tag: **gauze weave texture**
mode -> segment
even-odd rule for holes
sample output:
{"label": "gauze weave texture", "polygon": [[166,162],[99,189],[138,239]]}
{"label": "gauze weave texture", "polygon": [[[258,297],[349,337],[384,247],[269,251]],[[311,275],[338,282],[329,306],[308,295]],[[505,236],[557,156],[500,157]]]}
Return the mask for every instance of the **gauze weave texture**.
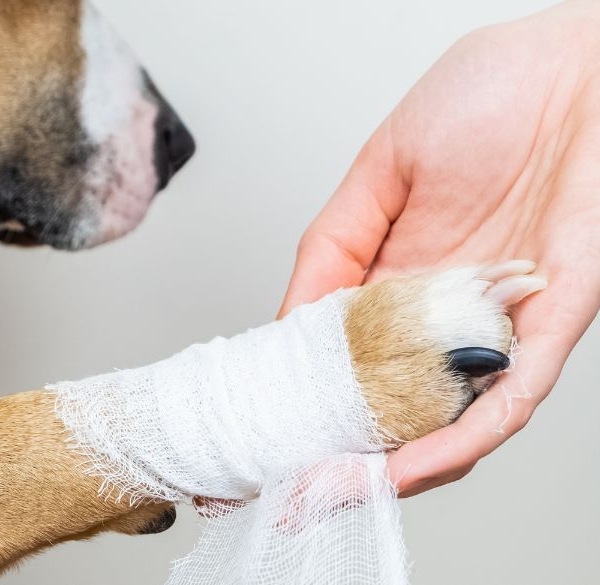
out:
{"label": "gauze weave texture", "polygon": [[406,558],[395,491],[386,477],[382,438],[354,376],[344,330],[345,301],[349,292],[339,291],[314,304],[299,307],[284,319],[228,339],[217,338],[206,344],[196,344],[170,358],[143,368],[119,371],[77,382],[62,382],[47,389],[56,393],[56,412],[72,435],[75,446],[90,459],[90,472],[104,477],[103,492],[131,498],[132,503],[148,497],[174,501],[189,500],[192,496],[245,501],[241,503],[213,503],[204,511],[209,516],[194,552],[174,564],[168,585],[296,585],[403,585],[407,583]]}

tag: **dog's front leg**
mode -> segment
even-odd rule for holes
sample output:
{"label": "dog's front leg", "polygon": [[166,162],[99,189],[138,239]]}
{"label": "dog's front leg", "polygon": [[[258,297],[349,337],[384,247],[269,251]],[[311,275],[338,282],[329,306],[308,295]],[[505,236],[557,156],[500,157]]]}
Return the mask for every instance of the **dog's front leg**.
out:
{"label": "dog's front leg", "polygon": [[28,554],[67,540],[84,539],[104,531],[116,531],[128,534],[154,533],[167,529],[173,522],[176,514],[171,503],[143,503],[133,509],[128,501],[117,502],[114,497],[98,497],[100,480],[85,473],[86,461],[66,443],[67,436],[61,422],[54,416],[54,397],[43,391],[34,391],[0,398],[0,573]]}

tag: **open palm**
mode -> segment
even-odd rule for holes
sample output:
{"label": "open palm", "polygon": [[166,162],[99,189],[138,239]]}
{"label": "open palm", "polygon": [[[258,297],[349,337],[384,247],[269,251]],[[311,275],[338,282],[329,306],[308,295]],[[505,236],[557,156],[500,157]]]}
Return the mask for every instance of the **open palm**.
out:
{"label": "open palm", "polygon": [[538,261],[538,272],[548,278],[550,287],[520,305],[513,318],[522,351],[514,373],[503,377],[501,383],[479,398],[455,424],[403,447],[388,458],[390,473],[403,495],[411,495],[462,477],[482,458],[525,425],[536,407],[553,387],[569,353],[597,313],[600,303],[600,46],[600,5],[592,1],[575,0],[514,23],[487,28],[468,35],[449,50],[407,95],[367,143],[334,196],[306,232],[299,246],[297,263],[281,314],[300,303],[311,301],[334,289],[426,268],[492,262],[513,257]]}

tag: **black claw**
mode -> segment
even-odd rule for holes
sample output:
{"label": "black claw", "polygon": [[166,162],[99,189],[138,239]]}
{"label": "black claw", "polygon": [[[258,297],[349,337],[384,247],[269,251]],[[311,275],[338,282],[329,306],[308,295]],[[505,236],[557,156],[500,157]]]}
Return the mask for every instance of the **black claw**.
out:
{"label": "black claw", "polygon": [[176,519],[176,510],[174,506],[170,506],[158,517],[149,522],[147,525],[140,529],[139,534],[157,534],[165,531],[173,525]]}
{"label": "black claw", "polygon": [[450,368],[455,371],[476,378],[482,377],[497,372],[507,369],[510,364],[510,359],[504,354],[498,351],[486,348],[474,347],[467,347],[454,350],[447,353]]}

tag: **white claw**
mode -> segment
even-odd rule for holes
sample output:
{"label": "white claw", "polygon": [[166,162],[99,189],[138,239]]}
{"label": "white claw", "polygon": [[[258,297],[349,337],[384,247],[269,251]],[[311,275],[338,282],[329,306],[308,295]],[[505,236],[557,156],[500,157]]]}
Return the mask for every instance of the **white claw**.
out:
{"label": "white claw", "polygon": [[521,274],[516,276],[512,276],[505,278],[494,284],[486,291],[485,295],[491,297],[499,304],[508,307],[517,304],[526,297],[547,287],[548,283],[546,279],[537,275]]}
{"label": "white claw", "polygon": [[478,275],[478,277],[492,282],[496,282],[509,277],[520,275],[526,275],[532,273],[536,268],[536,263],[529,260],[510,260],[508,261],[491,265],[484,268]]}

